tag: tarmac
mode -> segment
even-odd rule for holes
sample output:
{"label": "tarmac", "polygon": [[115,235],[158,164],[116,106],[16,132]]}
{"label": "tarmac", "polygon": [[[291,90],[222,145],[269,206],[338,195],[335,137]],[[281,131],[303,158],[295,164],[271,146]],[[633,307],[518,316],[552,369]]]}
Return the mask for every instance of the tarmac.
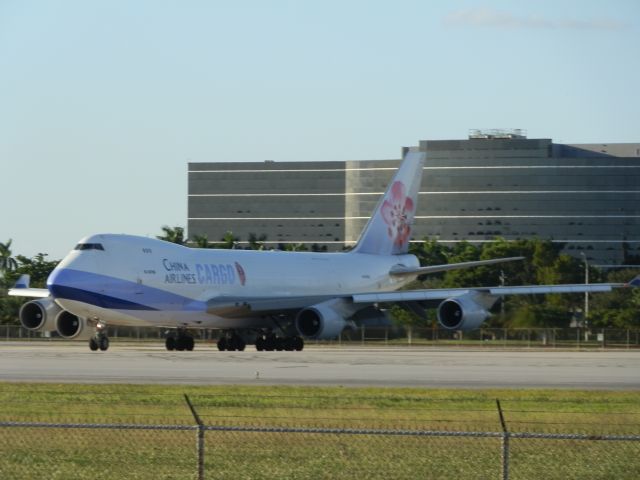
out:
{"label": "tarmac", "polygon": [[91,352],[86,343],[0,342],[0,381],[23,382],[170,384],[218,385],[222,384],[269,385],[323,385],[445,388],[551,388],[621,390],[640,389],[640,351],[487,350],[452,347],[331,347],[307,346],[303,352],[256,352],[250,345],[244,352],[220,352],[211,344],[198,344],[192,352],[169,352],[160,344],[133,344],[113,342],[107,352]]}

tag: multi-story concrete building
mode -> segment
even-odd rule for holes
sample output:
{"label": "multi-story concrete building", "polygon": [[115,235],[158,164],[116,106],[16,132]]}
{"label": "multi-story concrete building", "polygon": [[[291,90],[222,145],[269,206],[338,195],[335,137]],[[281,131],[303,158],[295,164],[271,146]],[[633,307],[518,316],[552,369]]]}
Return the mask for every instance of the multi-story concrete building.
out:
{"label": "multi-story concrete building", "polygon": [[[429,237],[445,243],[491,241],[496,237],[511,239],[536,237],[561,242],[568,253],[578,256],[582,252],[596,264],[621,264],[640,254],[640,144],[555,144],[549,139],[529,139],[517,132],[474,132],[465,140],[420,141],[416,148],[428,152],[414,229],[414,241]],[[333,162],[189,163],[189,236],[206,234],[211,241],[217,241],[229,230],[246,242],[250,233],[267,235],[267,245],[277,248],[278,244],[297,243],[337,250],[354,243],[398,165],[400,159]]]}

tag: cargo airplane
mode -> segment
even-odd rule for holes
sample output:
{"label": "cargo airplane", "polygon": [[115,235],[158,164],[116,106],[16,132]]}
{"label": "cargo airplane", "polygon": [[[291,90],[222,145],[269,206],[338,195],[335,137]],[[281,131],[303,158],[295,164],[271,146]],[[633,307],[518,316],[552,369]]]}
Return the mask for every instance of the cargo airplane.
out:
{"label": "cargo airplane", "polygon": [[222,331],[217,345],[220,350],[243,350],[248,342],[260,350],[303,350],[304,339],[328,339],[337,337],[345,328],[354,326],[353,314],[367,307],[396,302],[420,311],[425,302],[437,302],[437,319],[442,328],[454,330],[477,329],[489,316],[489,310],[502,295],[608,291],[621,284],[593,284],[411,290],[398,291],[420,275],[523,259],[517,257],[421,267],[417,258],[408,251],[425,158],[424,152],[408,151],[400,167],[379,202],[354,248],[350,252],[330,253],[197,249],[139,236],[108,234],[92,235],[81,240],[48,277],[46,289],[29,288],[29,276],[22,276],[8,294],[38,298],[23,305],[19,314],[22,326],[34,331],[55,331],[63,338],[88,340],[91,350],[108,350],[107,326],[150,326],[170,329],[165,343],[168,350],[192,350],[194,346],[193,330],[218,329]]}

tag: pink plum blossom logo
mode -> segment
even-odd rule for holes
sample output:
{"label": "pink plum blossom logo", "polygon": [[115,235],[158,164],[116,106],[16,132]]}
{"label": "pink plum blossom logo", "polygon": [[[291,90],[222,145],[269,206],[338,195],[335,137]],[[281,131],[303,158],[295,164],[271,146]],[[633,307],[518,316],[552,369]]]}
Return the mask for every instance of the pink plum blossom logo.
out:
{"label": "pink plum blossom logo", "polygon": [[237,262],[235,262],[235,267],[239,277],[241,285],[244,286],[246,282],[246,275],[244,270],[242,266]]}
{"label": "pink plum blossom logo", "polygon": [[414,208],[414,203],[412,199],[406,196],[405,185],[401,182],[397,181],[391,186],[390,195],[384,201],[381,210],[381,214],[383,219],[387,225],[387,232],[390,238],[394,239],[394,244],[402,248],[408,242],[411,231],[410,220],[412,216]]}

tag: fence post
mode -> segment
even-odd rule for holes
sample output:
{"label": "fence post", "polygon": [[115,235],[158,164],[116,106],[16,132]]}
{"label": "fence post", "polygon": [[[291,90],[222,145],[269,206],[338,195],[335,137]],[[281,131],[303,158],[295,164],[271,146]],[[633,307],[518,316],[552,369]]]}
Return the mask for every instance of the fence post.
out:
{"label": "fence post", "polygon": [[198,426],[197,435],[197,441],[198,473],[197,480],[204,480],[204,457],[205,435],[205,428],[203,423],[196,411],[187,394],[184,394],[185,399],[190,410]]}
{"label": "fence post", "polygon": [[501,424],[503,432],[501,444],[501,463],[502,461],[501,477],[499,477],[503,480],[509,480],[509,433],[507,429],[502,409],[501,408],[500,401],[496,398],[496,403],[499,414]]}
{"label": "fence post", "polygon": [[579,351],[580,347],[580,343],[581,335],[580,327],[578,327],[576,328],[577,344],[577,348]]}

